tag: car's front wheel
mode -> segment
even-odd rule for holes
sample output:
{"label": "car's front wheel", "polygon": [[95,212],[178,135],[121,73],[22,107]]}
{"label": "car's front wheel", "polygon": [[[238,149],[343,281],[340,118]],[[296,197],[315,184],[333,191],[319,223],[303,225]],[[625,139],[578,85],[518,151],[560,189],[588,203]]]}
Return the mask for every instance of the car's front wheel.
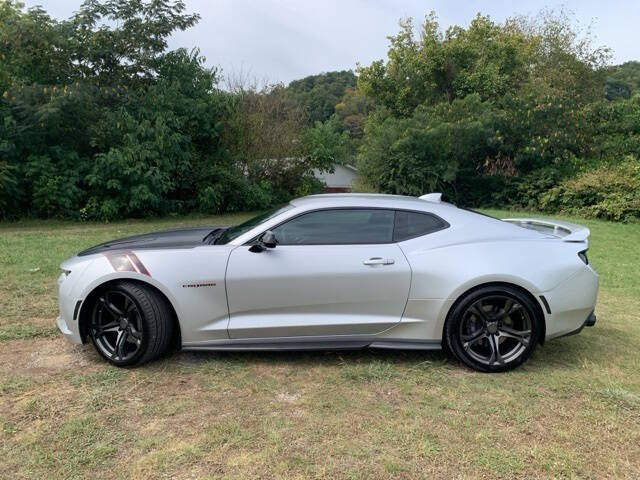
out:
{"label": "car's front wheel", "polygon": [[517,289],[506,286],[489,286],[472,291],[456,303],[445,324],[444,338],[451,352],[463,363],[476,370],[486,372],[500,372],[510,370],[522,364],[534,351],[542,333],[541,320],[532,301]]}
{"label": "car's front wheel", "polygon": [[165,298],[149,286],[139,283],[127,281],[122,281],[111,285],[99,292],[95,299],[91,315],[89,332],[91,340],[99,354],[111,363],[118,366],[130,366],[142,364],[158,357],[167,351],[171,342],[173,331],[172,311]]}

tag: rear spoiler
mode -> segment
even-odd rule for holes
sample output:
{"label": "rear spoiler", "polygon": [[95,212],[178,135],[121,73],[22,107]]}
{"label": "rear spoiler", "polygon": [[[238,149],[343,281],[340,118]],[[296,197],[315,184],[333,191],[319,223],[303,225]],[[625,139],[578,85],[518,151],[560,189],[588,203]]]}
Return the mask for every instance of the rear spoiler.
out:
{"label": "rear spoiler", "polygon": [[589,229],[584,226],[555,220],[541,219],[509,218],[502,220],[523,227],[559,237],[566,242],[586,243],[590,233]]}

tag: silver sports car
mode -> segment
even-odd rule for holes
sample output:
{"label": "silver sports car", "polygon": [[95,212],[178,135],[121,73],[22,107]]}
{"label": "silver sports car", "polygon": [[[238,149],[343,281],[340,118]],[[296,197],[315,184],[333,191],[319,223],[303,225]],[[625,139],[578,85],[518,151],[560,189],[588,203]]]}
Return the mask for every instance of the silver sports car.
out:
{"label": "silver sports car", "polygon": [[574,333],[595,323],[594,309],[599,278],[586,259],[588,228],[557,221],[526,219],[499,220],[442,202],[438,193],[419,197],[364,194],[329,194],[304,197],[233,227],[203,227],[150,233],[112,241],[90,248],[61,263],[62,273],[58,279],[60,313],[56,325],[72,343],[91,341],[102,357],[119,366],[141,365],[176,347],[187,350],[286,350],[371,348],[429,350],[446,348],[470,368],[489,372],[504,371],[521,365],[544,341]]}

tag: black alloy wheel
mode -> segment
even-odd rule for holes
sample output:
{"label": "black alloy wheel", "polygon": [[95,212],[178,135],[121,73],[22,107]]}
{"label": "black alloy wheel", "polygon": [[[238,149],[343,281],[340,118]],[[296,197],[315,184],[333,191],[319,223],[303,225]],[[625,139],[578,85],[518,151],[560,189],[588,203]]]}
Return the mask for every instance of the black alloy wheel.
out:
{"label": "black alloy wheel", "polygon": [[149,286],[137,282],[121,281],[101,291],[95,298],[89,328],[90,337],[99,354],[113,364],[119,366],[139,365],[160,356],[168,350],[173,330],[172,310],[162,295]]}
{"label": "black alloy wheel", "polygon": [[445,338],[451,351],[465,364],[477,370],[487,372],[496,372],[510,370],[522,364],[533,352],[539,340],[541,319],[537,316],[535,307],[527,296],[514,288],[497,286],[482,288],[471,293],[458,302],[449,316],[445,326]]}

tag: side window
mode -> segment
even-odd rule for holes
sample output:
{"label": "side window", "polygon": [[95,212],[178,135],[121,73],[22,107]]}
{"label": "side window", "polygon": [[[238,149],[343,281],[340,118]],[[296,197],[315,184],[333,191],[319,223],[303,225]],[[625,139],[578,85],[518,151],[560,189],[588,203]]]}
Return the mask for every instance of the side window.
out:
{"label": "side window", "polygon": [[394,241],[397,242],[424,235],[444,228],[449,225],[438,217],[432,214],[406,211],[397,211],[395,219]]}
{"label": "side window", "polygon": [[344,244],[366,244],[389,243],[393,241],[394,215],[394,210],[368,209],[336,209],[311,212],[297,217],[273,229],[277,241],[282,245],[321,245]]}

